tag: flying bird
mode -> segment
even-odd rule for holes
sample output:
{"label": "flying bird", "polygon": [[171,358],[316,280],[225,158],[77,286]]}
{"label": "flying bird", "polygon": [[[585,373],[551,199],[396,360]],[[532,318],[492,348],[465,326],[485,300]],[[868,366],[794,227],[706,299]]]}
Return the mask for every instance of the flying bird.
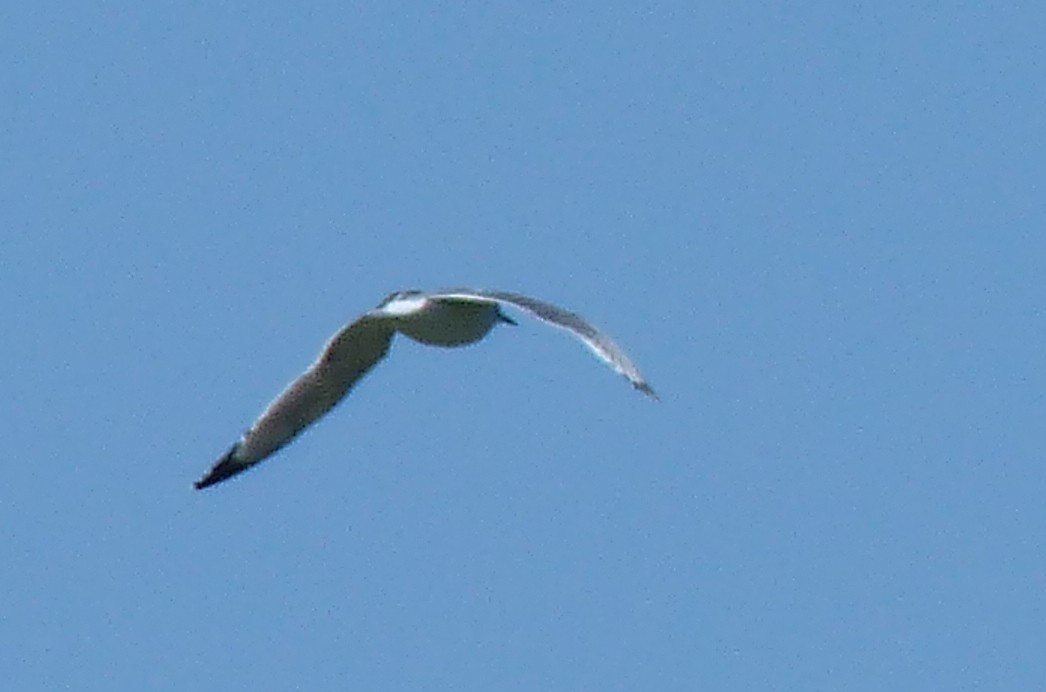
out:
{"label": "flying bird", "polygon": [[266,459],[294,439],[301,431],[333,408],[387,353],[395,333],[399,332],[423,344],[445,347],[463,346],[481,340],[497,323],[517,324],[500,309],[505,305],[513,306],[547,323],[569,331],[610,367],[623,376],[638,390],[655,399],[657,395],[623,351],[607,336],[579,315],[548,303],[516,293],[467,289],[455,289],[429,293],[416,290],[393,292],[374,308],[341,329],[328,341],[314,363],[279,395],[241,437],[193,487],[203,489],[227,479]]}

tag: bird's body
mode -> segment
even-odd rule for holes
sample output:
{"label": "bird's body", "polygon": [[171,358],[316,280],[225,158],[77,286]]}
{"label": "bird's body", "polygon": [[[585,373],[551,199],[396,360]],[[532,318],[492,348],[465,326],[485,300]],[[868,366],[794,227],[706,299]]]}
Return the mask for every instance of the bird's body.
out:
{"label": "bird's body", "polygon": [[329,340],[316,361],[278,396],[244,434],[194,487],[200,489],[216,484],[260,462],[287,444],[305,428],[333,408],[369,370],[385,356],[395,333],[400,332],[420,343],[445,347],[463,346],[480,340],[499,322],[516,324],[500,310],[503,304],[515,306],[550,324],[570,331],[600,358],[630,381],[639,390],[652,397],[657,396],[624,353],[607,337],[578,315],[535,299],[512,293],[466,289],[433,292],[403,291],[391,294],[375,308],[344,327]]}
{"label": "bird's body", "polygon": [[480,340],[500,321],[513,322],[501,313],[499,304],[495,301],[483,301],[472,299],[432,298],[413,290],[391,294],[377,309],[383,312],[398,331],[423,344],[450,347],[466,345]]}

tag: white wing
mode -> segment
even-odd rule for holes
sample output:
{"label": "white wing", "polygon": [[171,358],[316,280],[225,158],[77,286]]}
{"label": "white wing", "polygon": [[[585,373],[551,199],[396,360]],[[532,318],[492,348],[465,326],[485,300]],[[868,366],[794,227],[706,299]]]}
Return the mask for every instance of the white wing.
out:
{"label": "white wing", "polygon": [[326,413],[341,400],[356,383],[387,354],[394,332],[391,323],[379,315],[368,313],[345,327],[330,339],[315,362],[271,403],[236,444],[218,460],[206,475],[193,485],[198,489],[206,488],[239,473],[260,462],[287,444],[305,428]]}
{"label": "white wing", "polygon": [[579,339],[598,357],[620,374],[627,378],[635,388],[656,400],[660,398],[642,376],[635,365],[613,340],[581,316],[552,304],[519,294],[509,292],[468,289],[451,289],[428,294],[431,299],[455,299],[488,300],[510,305],[523,310],[549,324],[566,330]]}

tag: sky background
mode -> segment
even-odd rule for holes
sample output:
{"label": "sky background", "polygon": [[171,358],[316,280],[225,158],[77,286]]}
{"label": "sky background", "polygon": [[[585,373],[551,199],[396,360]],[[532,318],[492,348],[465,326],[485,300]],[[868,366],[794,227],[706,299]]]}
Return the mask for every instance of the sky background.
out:
{"label": "sky background", "polygon": [[[496,690],[1031,690],[1046,681],[1046,473],[1044,469],[1046,282],[1045,10],[1033,3],[509,2],[381,3],[8,3],[0,14],[0,421],[0,677],[9,689]],[[398,338],[389,357],[338,409],[263,466],[203,493],[190,487],[337,329],[394,290],[458,285],[521,291],[579,311],[617,338],[663,398],[648,401],[563,334],[528,319],[464,350],[431,349]]]}

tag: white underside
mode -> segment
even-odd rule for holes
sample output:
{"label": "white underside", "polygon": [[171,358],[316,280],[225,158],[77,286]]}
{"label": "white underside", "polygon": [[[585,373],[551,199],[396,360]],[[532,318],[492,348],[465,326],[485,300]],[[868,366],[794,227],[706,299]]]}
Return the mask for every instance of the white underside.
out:
{"label": "white underside", "polygon": [[382,309],[385,313],[395,317],[397,330],[411,338],[424,344],[451,347],[473,343],[481,339],[491,330],[498,320],[498,308],[496,303],[484,301],[471,302],[424,300],[420,306],[414,298],[391,303]]}

